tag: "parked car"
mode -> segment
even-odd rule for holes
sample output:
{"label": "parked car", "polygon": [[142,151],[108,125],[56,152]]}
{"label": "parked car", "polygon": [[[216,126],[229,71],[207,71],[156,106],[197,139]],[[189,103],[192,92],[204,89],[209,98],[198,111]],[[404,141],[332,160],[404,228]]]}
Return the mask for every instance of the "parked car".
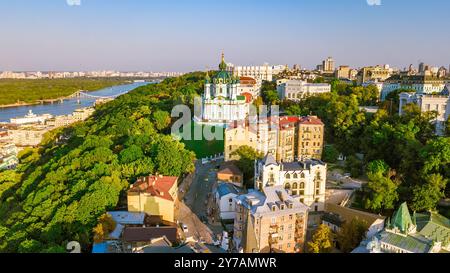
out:
{"label": "parked car", "polygon": [[188,232],[188,228],[186,224],[182,224],[182,228],[184,233],[187,233]]}

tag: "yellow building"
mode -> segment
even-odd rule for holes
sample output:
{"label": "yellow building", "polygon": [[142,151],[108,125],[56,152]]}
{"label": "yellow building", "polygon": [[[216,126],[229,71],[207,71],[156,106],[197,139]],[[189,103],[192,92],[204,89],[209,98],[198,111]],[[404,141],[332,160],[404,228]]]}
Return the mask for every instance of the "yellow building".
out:
{"label": "yellow building", "polygon": [[224,149],[225,161],[239,160],[239,157],[231,154],[243,146],[248,146],[256,150],[257,150],[258,138],[256,130],[251,130],[251,128],[243,122],[239,123],[235,123],[231,126],[225,130],[225,142],[224,140],[225,145]]}
{"label": "yellow building", "polygon": [[137,182],[132,185],[127,194],[128,206],[128,211],[133,212],[144,212],[152,216],[161,216],[163,220],[167,221],[174,222],[174,217],[175,201],[177,200],[178,186],[178,177],[158,176],[149,176],[138,179]]}
{"label": "yellow building", "polygon": [[324,125],[322,121],[318,118],[314,116],[308,116],[300,119],[298,123],[298,147],[297,156],[300,161],[311,159],[321,160],[322,156],[323,149],[324,143]]}

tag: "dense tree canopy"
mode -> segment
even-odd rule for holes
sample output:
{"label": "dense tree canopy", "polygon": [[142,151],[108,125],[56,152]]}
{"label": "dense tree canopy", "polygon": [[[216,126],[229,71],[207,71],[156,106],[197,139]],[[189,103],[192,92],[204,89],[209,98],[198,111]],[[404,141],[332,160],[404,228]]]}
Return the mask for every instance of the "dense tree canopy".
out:
{"label": "dense tree canopy", "polygon": [[[71,127],[51,132],[46,137],[41,148],[27,149],[20,153],[20,163],[15,171],[5,171],[0,173],[0,252],[58,252],[65,251],[65,246],[68,241],[79,241],[84,251],[88,251],[98,219],[105,212],[116,208],[121,197],[137,177],[157,173],[165,175],[179,176],[193,171],[195,155],[186,149],[183,144],[160,132],[171,124],[168,115],[173,105],[177,104],[181,95],[192,96],[202,90],[204,73],[192,73],[182,77],[168,79],[159,84],[141,87],[98,108],[93,117],[85,122],[76,124]],[[101,231],[111,229],[101,226],[95,230],[100,237]]]}

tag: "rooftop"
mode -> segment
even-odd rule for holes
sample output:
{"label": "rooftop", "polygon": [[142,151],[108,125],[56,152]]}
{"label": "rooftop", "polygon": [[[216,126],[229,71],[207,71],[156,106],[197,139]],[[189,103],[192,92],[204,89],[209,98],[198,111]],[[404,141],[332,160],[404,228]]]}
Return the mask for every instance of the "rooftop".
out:
{"label": "rooftop", "polygon": [[148,242],[154,239],[160,238],[165,236],[169,241],[173,243],[177,241],[177,227],[126,227],[123,232],[123,236],[122,237],[125,242]]}
{"label": "rooftop", "polygon": [[222,174],[239,175],[243,175],[242,171],[234,164],[230,162],[227,162],[222,164],[218,172],[218,174]]}
{"label": "rooftop", "polygon": [[231,183],[219,183],[218,188],[217,186],[217,191],[219,195],[220,198],[229,194],[233,194],[237,195],[242,191]]}
{"label": "rooftop", "polygon": [[137,181],[128,192],[131,193],[146,193],[156,197],[162,198],[170,201],[174,201],[170,193],[169,192],[172,187],[177,183],[178,177],[162,176],[149,176],[147,177],[143,177],[138,179]]}

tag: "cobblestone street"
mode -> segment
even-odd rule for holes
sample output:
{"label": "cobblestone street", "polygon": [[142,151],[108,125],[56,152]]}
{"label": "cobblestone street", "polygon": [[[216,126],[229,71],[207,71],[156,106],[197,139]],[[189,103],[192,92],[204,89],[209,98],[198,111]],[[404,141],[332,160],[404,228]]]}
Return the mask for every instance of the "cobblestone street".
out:
{"label": "cobblestone street", "polygon": [[214,208],[215,207],[213,199],[213,190],[216,184],[216,168],[219,163],[201,165],[198,160],[196,164],[196,173],[191,177],[187,177],[180,186],[180,191],[179,196],[181,201],[179,203],[176,214],[176,218],[180,224],[187,225],[188,231],[185,235],[185,237],[211,244],[217,239],[217,235],[222,235],[223,227],[216,217],[211,216]]}

